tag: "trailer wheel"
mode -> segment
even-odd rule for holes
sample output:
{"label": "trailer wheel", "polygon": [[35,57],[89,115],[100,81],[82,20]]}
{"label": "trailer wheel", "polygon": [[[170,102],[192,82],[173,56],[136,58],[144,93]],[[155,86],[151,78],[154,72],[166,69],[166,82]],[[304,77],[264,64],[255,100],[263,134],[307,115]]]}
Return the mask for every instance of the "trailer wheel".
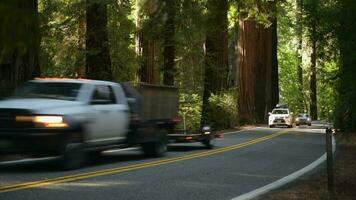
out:
{"label": "trailer wheel", "polygon": [[161,129],[160,128],[159,133],[160,138],[156,141],[149,142],[142,144],[142,147],[144,152],[147,157],[160,157],[164,155],[167,150],[167,131],[163,129]]}
{"label": "trailer wheel", "polygon": [[208,137],[210,138],[204,141],[203,142],[203,143],[207,149],[213,149],[215,147],[216,141],[214,136],[212,137]]}

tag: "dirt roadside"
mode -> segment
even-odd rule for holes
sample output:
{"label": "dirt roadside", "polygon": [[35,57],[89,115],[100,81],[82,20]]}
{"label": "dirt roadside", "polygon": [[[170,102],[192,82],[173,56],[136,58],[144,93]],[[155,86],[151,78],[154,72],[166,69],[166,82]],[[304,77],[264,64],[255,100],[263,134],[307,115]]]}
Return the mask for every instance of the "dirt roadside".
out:
{"label": "dirt roadside", "polygon": [[356,134],[336,134],[336,138],[338,147],[334,165],[334,171],[335,183],[334,185],[335,191],[334,195],[327,191],[327,178],[325,170],[319,176],[313,177],[308,180],[300,180],[286,187],[272,192],[263,196],[255,199],[258,200],[352,200],[356,199]]}

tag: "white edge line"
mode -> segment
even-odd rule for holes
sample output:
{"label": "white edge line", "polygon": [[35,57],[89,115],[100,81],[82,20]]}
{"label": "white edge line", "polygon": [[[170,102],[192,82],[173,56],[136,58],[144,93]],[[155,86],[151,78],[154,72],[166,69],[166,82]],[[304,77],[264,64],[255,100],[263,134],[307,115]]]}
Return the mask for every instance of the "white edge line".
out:
{"label": "white edge line", "polygon": [[[305,167],[289,175],[269,184],[249,192],[231,199],[232,200],[249,200],[260,196],[280,187],[287,184],[292,182],[303,175],[311,171],[317,167],[321,164],[326,160],[326,153],[323,154],[323,155],[313,162]],[[333,152],[335,152],[336,148],[335,138],[333,136],[332,140],[332,144]]]}

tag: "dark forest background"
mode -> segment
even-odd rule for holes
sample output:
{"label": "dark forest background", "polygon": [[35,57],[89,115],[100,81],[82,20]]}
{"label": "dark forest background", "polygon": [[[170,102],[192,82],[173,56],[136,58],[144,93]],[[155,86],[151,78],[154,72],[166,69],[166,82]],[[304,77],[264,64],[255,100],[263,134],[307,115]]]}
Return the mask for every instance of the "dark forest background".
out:
{"label": "dark forest background", "polygon": [[308,112],[314,120],[319,119],[333,120],[336,126],[343,130],[352,131],[356,129],[356,3],[352,0],[176,0],[1,0],[0,5],[0,90],[3,96],[33,77],[62,77],[128,81],[133,83],[144,82],[155,84],[174,85],[180,89],[180,115],[186,117],[188,129],[198,129],[202,122],[214,122],[218,128],[223,129],[243,124],[265,123],[269,112],[278,103],[287,103],[293,113]]}

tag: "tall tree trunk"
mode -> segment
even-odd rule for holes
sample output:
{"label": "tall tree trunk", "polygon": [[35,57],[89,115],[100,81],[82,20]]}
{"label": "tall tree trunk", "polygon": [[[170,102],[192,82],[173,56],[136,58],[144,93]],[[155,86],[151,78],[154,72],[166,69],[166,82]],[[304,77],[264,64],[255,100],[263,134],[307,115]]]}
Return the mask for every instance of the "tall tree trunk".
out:
{"label": "tall tree trunk", "polygon": [[175,68],[174,70],[175,62],[175,22],[176,4],[176,0],[166,0],[164,1],[165,5],[166,19],[165,25],[164,40],[164,50],[163,54],[164,58],[164,65],[163,84],[166,85],[174,85],[174,74]]}
{"label": "tall tree trunk", "polygon": [[355,91],[356,85],[356,40],[356,23],[355,25],[356,17],[356,9],[354,0],[344,0],[338,2],[339,12],[337,16],[337,20],[340,24],[337,30],[337,37],[340,47],[340,63],[341,65],[339,70],[340,78],[340,84],[338,87],[338,103],[336,113],[335,126],[343,131],[351,133],[355,133],[356,129],[356,89]]}
{"label": "tall tree trunk", "polygon": [[86,73],[87,77],[93,79],[110,80],[113,78],[112,73],[108,39],[107,26],[107,5],[104,1],[90,0],[86,0],[86,27],[87,25],[86,34]]}
{"label": "tall tree trunk", "polygon": [[255,74],[256,66],[256,55],[255,51],[257,48],[257,32],[256,28],[257,26],[255,22],[251,20],[244,20],[244,16],[240,15],[239,20],[239,30],[238,51],[239,55],[238,66],[238,76],[239,98],[238,107],[240,120],[241,124],[256,123],[255,112],[255,90],[256,78]]}
{"label": "tall tree trunk", "polygon": [[[136,0],[136,5],[138,8],[136,15],[136,27],[138,31],[136,38],[136,52],[140,59],[140,66],[138,72],[138,80],[142,82],[153,84],[156,84],[155,69],[156,47],[156,41],[152,38],[151,34],[147,34],[147,32],[152,32],[153,26],[152,20],[155,14],[157,9],[156,0],[145,0],[143,5],[140,4],[140,0]],[[141,16],[143,9],[148,11],[147,15],[148,19],[145,23],[149,23],[149,25],[143,25],[141,20]],[[146,29],[142,28],[146,26]]]}
{"label": "tall tree trunk", "polygon": [[277,52],[276,21],[275,19],[271,20],[273,24],[268,28],[267,28],[251,19],[245,19],[245,15],[240,15],[239,22],[239,35],[238,50],[239,54],[238,67],[238,75],[239,97],[238,108],[240,116],[240,122],[244,124],[255,123],[264,123],[267,118],[267,114],[278,101],[279,92],[278,85],[278,75]]}
{"label": "tall tree trunk", "polygon": [[40,39],[38,15],[37,0],[29,0],[25,1],[19,0],[2,0],[0,3],[0,14],[1,12],[0,21],[1,26],[0,33],[0,93],[6,93],[2,95],[7,95],[12,90],[32,78],[40,76],[40,69],[38,61],[38,58],[40,46]]}
{"label": "tall tree trunk", "polygon": [[[273,38],[272,39],[271,42],[272,42],[271,46],[272,46],[271,56],[272,61],[271,66],[271,100],[270,104],[267,104],[265,114],[265,120],[268,120],[268,116],[267,113],[279,103],[279,82],[278,63],[278,59],[277,55],[278,47],[277,24],[277,18],[273,18],[271,19],[272,23],[271,28],[272,29],[269,37]],[[272,9],[276,11],[276,7],[275,1],[273,5],[272,4]],[[268,37],[267,40],[269,40]]]}
{"label": "tall tree trunk", "polygon": [[306,111],[307,109],[307,104],[304,92],[303,85],[303,75],[302,60],[303,36],[303,5],[302,7],[303,0],[296,0],[297,10],[296,19],[297,17],[297,32],[298,42],[297,51],[298,59],[297,72],[298,88],[300,93],[300,97],[303,103],[304,104],[300,106],[303,107],[303,111]]}
{"label": "tall tree trunk", "polygon": [[141,62],[139,72],[139,80],[142,82],[146,83],[155,84],[156,80],[155,79],[155,56],[156,52],[155,41],[152,39],[148,39],[140,33],[139,39],[139,43],[141,51]]}
{"label": "tall tree trunk", "polygon": [[136,28],[135,39],[135,50],[138,60],[140,60],[139,65],[140,65],[138,70],[137,73],[136,80],[142,82],[147,82],[143,80],[142,80],[144,76],[143,75],[144,68],[145,66],[143,60],[142,61],[143,55],[144,42],[143,40],[141,28],[142,28],[141,17],[140,12],[141,14],[140,0],[136,0],[135,3],[136,10],[135,13],[135,24]]}
{"label": "tall tree trunk", "polygon": [[312,23],[311,32],[311,46],[312,50],[311,57],[311,64],[310,68],[311,72],[310,77],[310,113],[311,117],[313,120],[317,120],[318,119],[317,106],[317,87],[316,68],[317,61],[316,38],[316,23],[314,22]]}
{"label": "tall tree trunk", "polygon": [[79,21],[78,38],[78,51],[80,52],[78,58],[77,56],[76,65],[76,77],[86,77],[86,64],[85,60],[86,52],[86,15],[85,8],[81,8],[80,11]]}
{"label": "tall tree trunk", "polygon": [[204,90],[203,94],[202,117],[202,124],[203,124],[210,120],[207,115],[209,111],[208,110],[208,103],[211,93],[217,94],[227,88],[228,80],[228,25],[227,16],[228,4],[227,0],[208,0],[207,7],[208,10],[207,15],[207,21],[208,26],[207,31],[205,47],[206,50],[205,55],[205,59]]}

